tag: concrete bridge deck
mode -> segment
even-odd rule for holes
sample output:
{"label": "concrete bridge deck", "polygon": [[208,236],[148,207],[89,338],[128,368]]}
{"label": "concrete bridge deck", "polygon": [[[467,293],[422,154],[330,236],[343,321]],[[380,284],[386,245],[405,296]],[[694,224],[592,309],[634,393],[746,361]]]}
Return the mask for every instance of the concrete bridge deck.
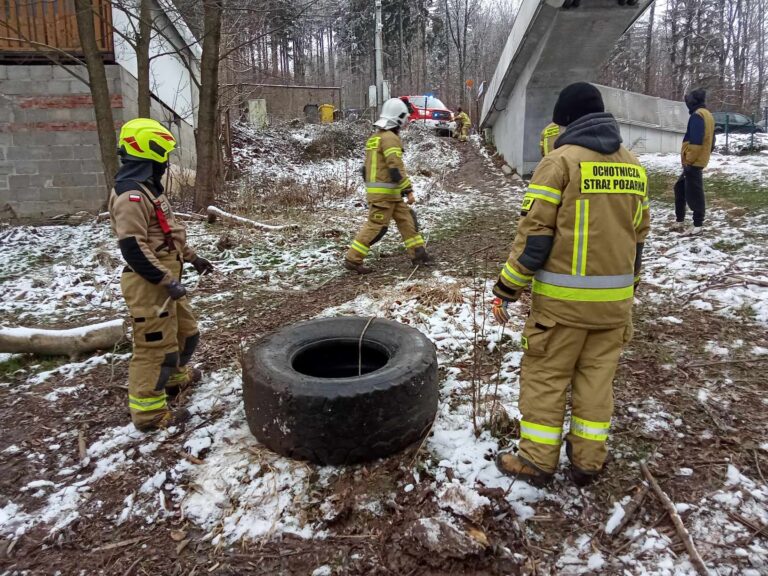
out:
{"label": "concrete bridge deck", "polygon": [[582,0],[575,8],[569,0],[523,0],[495,73],[487,89],[481,116],[481,127],[492,129],[496,146],[510,165],[523,174],[532,171],[539,159],[539,132],[551,119],[552,110],[558,94],[563,87],[575,81],[594,81],[600,66],[605,60],[619,38],[650,4],[651,0],[640,0],[633,5],[621,4],[616,0]]}

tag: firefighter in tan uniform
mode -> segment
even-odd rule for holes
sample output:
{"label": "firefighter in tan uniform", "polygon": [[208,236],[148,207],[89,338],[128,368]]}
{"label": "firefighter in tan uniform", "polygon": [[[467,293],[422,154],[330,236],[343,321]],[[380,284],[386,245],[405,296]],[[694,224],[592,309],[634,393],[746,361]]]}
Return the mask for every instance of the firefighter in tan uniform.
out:
{"label": "firefighter in tan uniform", "polygon": [[471,125],[471,120],[467,113],[460,107],[457,110],[457,114],[454,119],[456,123],[456,129],[453,136],[457,137],[460,142],[467,142],[469,132]]}
{"label": "firefighter in tan uniform", "polygon": [[121,163],[109,201],[110,218],[122,254],[127,264],[121,278],[121,289],[132,318],[133,332],[133,355],[129,366],[128,401],[133,423],[141,432],[181,424],[191,416],[185,409],[169,410],[168,399],[200,379],[199,371],[189,368],[188,364],[199,340],[198,326],[187,299],[185,287],[181,283],[183,262],[191,262],[199,274],[210,273],[214,268],[209,261],[196,255],[186,242],[185,229],[175,218],[163,189],[161,179],[167,167],[168,159],[176,144],[172,134],[156,120],[138,118],[123,124],[119,140]]}
{"label": "firefighter in tan uniform", "polygon": [[557,139],[564,130],[557,124],[551,121],[542,131],[540,141],[540,150],[542,157],[544,157],[554,150],[554,145]]}
{"label": "firefighter in tan uniform", "polygon": [[495,286],[494,316],[501,323],[508,321],[507,303],[516,301],[525,287],[532,283],[532,306],[523,331],[522,343],[524,350],[520,380],[521,439],[517,453],[500,453],[496,463],[502,472],[537,483],[545,483],[555,471],[559,460],[568,387],[572,396],[572,414],[565,448],[571,463],[571,477],[580,485],[588,483],[603,470],[607,454],[606,446],[613,409],[612,382],[622,348],[632,335],[631,313],[635,283],[639,280],[643,245],[650,226],[646,173],[633,154],[621,145],[619,127],[611,114],[605,113],[600,91],[588,83],[575,83],[563,89],[554,108],[553,122],[568,128],[537,167],[523,199],[521,216],[511,254]]}
{"label": "firefighter in tan uniform", "polygon": [[393,218],[403,239],[406,250],[414,265],[429,265],[432,261],[425,249],[425,240],[419,232],[415,215],[409,207],[415,200],[411,182],[402,160],[403,150],[399,131],[408,121],[408,107],[401,99],[393,98],[384,103],[380,117],[375,124],[379,129],[366,143],[365,176],[367,199],[369,207],[368,219],[351,243],[344,261],[345,268],[365,275],[373,270],[363,264],[364,258],[369,254],[371,246],[382,239],[387,231],[390,222]]}

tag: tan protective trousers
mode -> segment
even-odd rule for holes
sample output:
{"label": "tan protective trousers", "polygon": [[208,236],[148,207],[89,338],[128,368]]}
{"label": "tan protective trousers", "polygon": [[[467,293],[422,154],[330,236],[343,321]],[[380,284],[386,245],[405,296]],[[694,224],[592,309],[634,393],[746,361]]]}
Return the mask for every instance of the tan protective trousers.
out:
{"label": "tan protective trousers", "polygon": [[540,312],[532,310],[524,328],[522,341],[525,351],[521,366],[519,408],[522,414],[519,450],[520,456],[544,472],[553,473],[559,462],[568,387],[571,386],[572,406],[571,425],[567,440],[570,444],[572,465],[587,473],[601,471],[607,455],[606,443],[613,411],[613,379],[623,346],[630,340],[632,332],[631,319],[625,327],[603,330],[593,330],[571,327],[559,324]]}
{"label": "tan protective trousers", "polygon": [[461,127],[457,127],[455,136],[457,137],[460,142],[467,142],[470,126],[467,122],[467,124],[462,124]]}
{"label": "tan protective trousers", "polygon": [[406,203],[400,200],[392,201],[380,200],[369,204],[369,210],[368,219],[357,234],[346,253],[346,259],[352,263],[361,264],[370,251],[371,246],[382,239],[387,231],[390,221],[394,219],[401,235],[409,257],[413,259],[416,248],[425,244],[423,237],[419,233],[416,218],[414,213]]}
{"label": "tan protective trousers", "polygon": [[[169,300],[164,311],[160,311],[169,295],[163,286],[150,283],[138,274],[126,268],[121,277],[121,289],[132,318],[133,334],[133,354],[129,367],[128,384],[129,406],[133,423],[138,428],[148,425],[168,410],[167,404],[166,383],[179,366],[187,365],[199,339],[198,326],[186,297],[176,300]],[[167,268],[176,279],[181,279],[182,263],[177,251],[159,257],[161,264]]]}

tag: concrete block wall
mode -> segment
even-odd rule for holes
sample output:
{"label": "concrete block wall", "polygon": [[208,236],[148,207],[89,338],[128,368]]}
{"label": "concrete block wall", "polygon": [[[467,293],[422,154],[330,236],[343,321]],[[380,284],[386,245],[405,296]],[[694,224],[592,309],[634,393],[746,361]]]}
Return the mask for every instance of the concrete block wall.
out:
{"label": "concrete block wall", "polygon": [[[0,218],[36,219],[86,210],[94,213],[105,204],[108,193],[102,167],[92,100],[88,86],[58,65],[1,65],[0,70]],[[117,130],[128,119],[136,116],[136,80],[117,64],[105,67],[112,96],[112,107]],[[194,132],[190,125],[183,121],[171,124],[171,129],[182,144],[181,159],[184,167],[194,167]],[[166,121],[173,113],[158,102],[153,102],[153,118]],[[81,65],[68,68],[87,79],[87,72]]]}
{"label": "concrete block wall", "polygon": [[[97,208],[106,197],[105,181],[101,164],[91,99],[88,86],[60,67],[50,65],[28,66],[0,65],[0,215],[4,217],[37,218]],[[122,98],[117,94],[112,97],[112,106],[118,110],[122,105]],[[86,70],[78,70],[78,74],[87,78]],[[118,70],[108,70],[110,77],[114,77]]]}
{"label": "concrete block wall", "polygon": [[326,87],[287,87],[263,85],[253,87],[247,95],[247,99],[266,99],[267,115],[270,120],[291,120],[297,118],[304,118],[304,106],[309,105],[334,104],[338,108],[342,108],[341,95],[339,90]]}

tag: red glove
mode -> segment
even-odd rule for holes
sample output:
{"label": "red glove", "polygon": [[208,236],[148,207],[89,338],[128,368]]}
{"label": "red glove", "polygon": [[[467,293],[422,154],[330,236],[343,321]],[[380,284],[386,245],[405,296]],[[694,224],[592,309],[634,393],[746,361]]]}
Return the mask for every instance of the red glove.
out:
{"label": "red glove", "polygon": [[508,312],[508,308],[509,302],[501,299],[502,298],[494,298],[492,304],[491,311],[497,323],[503,326],[510,320],[510,316]]}

